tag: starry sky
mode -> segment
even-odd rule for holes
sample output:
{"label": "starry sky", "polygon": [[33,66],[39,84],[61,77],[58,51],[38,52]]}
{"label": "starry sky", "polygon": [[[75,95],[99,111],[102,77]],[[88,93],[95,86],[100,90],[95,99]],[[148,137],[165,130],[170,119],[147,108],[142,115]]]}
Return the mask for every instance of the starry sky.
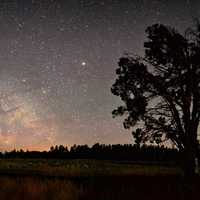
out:
{"label": "starry sky", "polygon": [[181,32],[193,24],[193,17],[200,17],[200,1],[190,0],[0,0],[0,130],[0,150],[7,150],[14,149],[47,150],[52,145],[61,144],[70,146],[74,144],[86,144],[91,145],[95,143],[132,143],[133,141],[130,131],[124,130],[122,124],[123,118],[112,119],[111,111],[121,104],[120,100],[111,94],[110,88],[116,78],[115,71],[118,60],[125,52],[129,52],[143,55],[143,43],[145,39],[145,31],[146,27],[155,23],[161,23],[174,26]]}

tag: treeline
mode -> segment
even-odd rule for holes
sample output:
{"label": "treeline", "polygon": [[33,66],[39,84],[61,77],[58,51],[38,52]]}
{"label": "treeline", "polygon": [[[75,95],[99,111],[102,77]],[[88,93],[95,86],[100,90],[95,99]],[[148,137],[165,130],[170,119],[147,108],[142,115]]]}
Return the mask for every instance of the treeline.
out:
{"label": "treeline", "polygon": [[137,145],[127,144],[121,145],[123,144],[109,145],[101,144],[97,143],[90,147],[87,145],[73,145],[69,150],[67,146],[59,145],[53,146],[47,151],[39,152],[41,151],[32,151],[14,150],[9,152],[1,153],[0,156],[2,158],[36,158],[59,159],[57,158],[64,159],[94,159],[107,160],[126,161],[149,162],[172,162],[172,163],[180,161],[180,153],[175,149],[170,149],[163,146],[160,147],[156,146],[145,146],[145,145],[141,147]]}

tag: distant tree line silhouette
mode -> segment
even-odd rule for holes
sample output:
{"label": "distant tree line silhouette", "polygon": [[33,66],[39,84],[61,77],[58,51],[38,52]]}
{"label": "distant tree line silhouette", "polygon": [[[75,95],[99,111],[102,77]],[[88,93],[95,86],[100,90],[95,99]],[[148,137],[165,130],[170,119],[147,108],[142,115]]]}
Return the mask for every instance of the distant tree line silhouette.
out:
{"label": "distant tree line silhouette", "polygon": [[73,145],[69,150],[67,146],[59,145],[52,146],[48,151],[35,151],[13,150],[9,152],[0,153],[0,158],[35,158],[58,159],[88,159],[109,160],[123,161],[144,162],[154,162],[167,163],[178,164],[181,159],[181,153],[176,149],[168,148],[164,146],[151,146],[143,145],[143,146],[128,144],[123,144],[108,145],[96,143],[91,148],[87,145]]}

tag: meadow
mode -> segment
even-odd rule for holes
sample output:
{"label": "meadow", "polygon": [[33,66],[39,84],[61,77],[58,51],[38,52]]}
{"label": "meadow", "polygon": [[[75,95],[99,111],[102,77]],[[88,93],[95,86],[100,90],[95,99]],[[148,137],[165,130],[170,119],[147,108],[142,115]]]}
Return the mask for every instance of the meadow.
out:
{"label": "meadow", "polygon": [[0,200],[8,200],[47,200],[66,200],[102,200],[143,199],[153,200],[162,199],[182,199],[196,199],[196,195],[200,195],[199,187],[200,183],[199,177],[187,186],[182,179],[182,172],[178,167],[168,166],[164,166],[156,164],[148,164],[124,163],[111,161],[89,160],[80,160],[36,159],[0,159],[0,186]]}
{"label": "meadow", "polygon": [[154,164],[134,162],[130,162],[102,160],[78,159],[18,159],[0,159],[0,175],[28,175],[51,177],[51,176],[55,177],[76,178],[83,178],[101,176],[123,176],[144,175],[151,176],[162,175],[166,176],[167,175],[181,175],[182,173],[179,167],[172,166],[168,166],[160,165],[156,163]]}

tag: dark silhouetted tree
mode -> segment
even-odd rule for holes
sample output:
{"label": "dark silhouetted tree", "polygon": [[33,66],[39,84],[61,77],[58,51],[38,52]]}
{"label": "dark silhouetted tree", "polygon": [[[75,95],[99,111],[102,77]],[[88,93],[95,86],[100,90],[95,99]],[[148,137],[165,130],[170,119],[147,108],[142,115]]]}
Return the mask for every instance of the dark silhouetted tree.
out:
{"label": "dark silhouetted tree", "polygon": [[[113,116],[126,116],[123,124],[126,129],[133,127],[133,134],[137,143],[146,143],[147,141],[159,143],[168,140],[175,144],[183,156],[183,163],[185,174],[189,176],[193,174],[195,170],[195,160],[197,156],[197,132],[199,124],[200,114],[200,23],[197,21],[195,29],[188,29],[183,35],[171,27],[160,24],[156,24],[151,26],[146,29],[148,40],[144,43],[145,53],[143,57],[126,54],[121,58],[118,64],[119,66],[116,71],[117,78],[111,89],[112,94],[120,97],[124,104],[112,112]],[[135,130],[138,124],[140,129]]]}

